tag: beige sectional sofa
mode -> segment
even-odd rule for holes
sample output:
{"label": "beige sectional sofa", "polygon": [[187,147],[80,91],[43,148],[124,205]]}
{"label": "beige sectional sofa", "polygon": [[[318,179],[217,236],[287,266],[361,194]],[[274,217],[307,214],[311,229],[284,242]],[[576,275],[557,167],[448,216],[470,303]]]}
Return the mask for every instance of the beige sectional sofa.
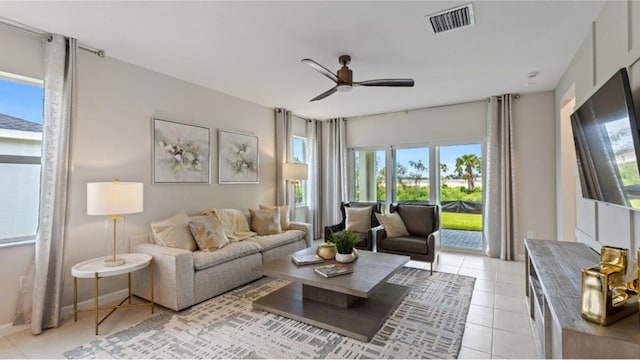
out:
{"label": "beige sectional sofa", "polygon": [[[133,236],[130,241],[130,252],[145,253],[153,256],[154,268],[154,301],[162,306],[178,311],[223,293],[262,276],[251,271],[253,267],[313,245],[311,224],[291,222],[289,230],[273,235],[253,236],[241,241],[230,243],[219,250],[208,252],[196,250],[192,251],[155,244],[151,234]],[[132,273],[132,294],[150,300],[149,268]]]}

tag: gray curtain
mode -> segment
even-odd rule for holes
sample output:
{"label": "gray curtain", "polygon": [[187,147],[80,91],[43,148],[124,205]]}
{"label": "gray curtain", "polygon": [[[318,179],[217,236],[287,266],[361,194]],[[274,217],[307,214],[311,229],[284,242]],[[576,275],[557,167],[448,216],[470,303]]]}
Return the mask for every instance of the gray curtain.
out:
{"label": "gray curtain", "polygon": [[307,181],[307,196],[310,216],[313,229],[314,239],[322,238],[322,219],[321,188],[322,182],[321,159],[322,141],[321,137],[322,131],[322,122],[317,120],[309,120],[306,127],[307,141],[307,149],[309,172],[309,178]]}
{"label": "gray curtain", "polygon": [[295,212],[294,200],[295,201],[293,190],[288,182],[283,177],[283,164],[291,161],[292,157],[292,116],[291,111],[277,107],[275,110],[276,140],[276,205],[289,205],[290,216],[292,220]]}
{"label": "gray curtain", "polygon": [[56,327],[59,325],[64,279],[63,265],[64,261],[64,245],[66,221],[71,125],[74,117],[77,52],[77,41],[53,34],[46,44],[45,54],[44,105],[44,113],[39,221],[35,247],[35,271],[32,302],[31,329],[32,334],[40,334],[44,328]]}
{"label": "gray curtain", "polygon": [[508,94],[498,97],[490,97],[489,104],[487,126],[488,136],[486,154],[486,177],[484,207],[484,224],[483,224],[487,256],[512,261],[515,257],[517,235],[516,203],[515,192],[514,160],[512,125],[513,121],[512,114],[512,95]]}
{"label": "gray curtain", "polygon": [[341,201],[345,201],[347,197],[347,182],[346,129],[345,118],[336,118],[323,122],[322,133],[322,144],[323,148],[322,163],[322,227],[328,225],[337,223],[341,220],[340,207]]}

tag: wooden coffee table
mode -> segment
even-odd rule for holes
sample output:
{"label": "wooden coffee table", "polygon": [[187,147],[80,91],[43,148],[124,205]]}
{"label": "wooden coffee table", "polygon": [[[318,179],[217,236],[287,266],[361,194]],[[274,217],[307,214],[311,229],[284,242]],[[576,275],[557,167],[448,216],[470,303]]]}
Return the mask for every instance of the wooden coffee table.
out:
{"label": "wooden coffee table", "polygon": [[[253,302],[253,307],[303,322],[344,335],[363,341],[369,341],[394,309],[401,301],[408,291],[408,287],[385,282],[388,278],[411,259],[407,256],[396,255],[359,250],[359,258],[352,264],[354,273],[326,278],[314,272],[314,267],[335,263],[334,259],[318,264],[296,266],[291,260],[291,256],[285,256],[253,268],[253,271],[264,275],[292,281],[292,283]],[[313,247],[296,252],[291,255],[313,254],[317,247]]]}

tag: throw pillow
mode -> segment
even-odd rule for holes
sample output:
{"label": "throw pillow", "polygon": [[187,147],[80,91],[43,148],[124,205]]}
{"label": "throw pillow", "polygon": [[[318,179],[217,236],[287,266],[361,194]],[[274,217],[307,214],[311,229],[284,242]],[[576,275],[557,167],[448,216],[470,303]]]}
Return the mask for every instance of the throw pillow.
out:
{"label": "throw pillow", "polygon": [[250,209],[251,219],[251,230],[255,232],[259,235],[268,235],[281,233],[282,231],[280,219],[280,212],[275,209],[260,209],[256,210]]}
{"label": "throw pillow", "polygon": [[289,207],[288,205],[278,206],[267,206],[259,205],[260,210],[261,209],[276,209],[279,211],[280,215],[280,219],[281,229],[282,231],[289,230],[290,228],[290,220]]}
{"label": "throw pillow", "polygon": [[224,231],[224,227],[217,216],[206,216],[194,216],[189,223],[189,228],[200,250],[205,251],[211,251],[220,249],[229,244],[229,241]]}
{"label": "throw pillow", "polygon": [[155,243],[164,246],[183,249],[193,251],[198,248],[196,243],[189,229],[189,216],[183,211],[168,219],[151,223],[151,227],[152,233]]}
{"label": "throw pillow", "polygon": [[348,230],[361,233],[365,233],[369,231],[371,220],[371,213],[373,208],[370,206],[365,207],[345,207],[346,219],[345,229]]}
{"label": "throw pillow", "polygon": [[375,213],[375,215],[378,220],[383,226],[386,232],[388,237],[408,236],[409,234],[403,221],[399,214],[396,212],[384,215]]}

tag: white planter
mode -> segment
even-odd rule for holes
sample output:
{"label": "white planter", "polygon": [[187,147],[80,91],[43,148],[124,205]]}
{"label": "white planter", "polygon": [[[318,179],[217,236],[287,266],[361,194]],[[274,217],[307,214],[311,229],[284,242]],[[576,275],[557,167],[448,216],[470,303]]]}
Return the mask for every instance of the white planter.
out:
{"label": "white planter", "polygon": [[342,263],[350,263],[354,261],[355,260],[355,256],[353,253],[349,254],[344,254],[336,253],[335,258],[336,261]]}

